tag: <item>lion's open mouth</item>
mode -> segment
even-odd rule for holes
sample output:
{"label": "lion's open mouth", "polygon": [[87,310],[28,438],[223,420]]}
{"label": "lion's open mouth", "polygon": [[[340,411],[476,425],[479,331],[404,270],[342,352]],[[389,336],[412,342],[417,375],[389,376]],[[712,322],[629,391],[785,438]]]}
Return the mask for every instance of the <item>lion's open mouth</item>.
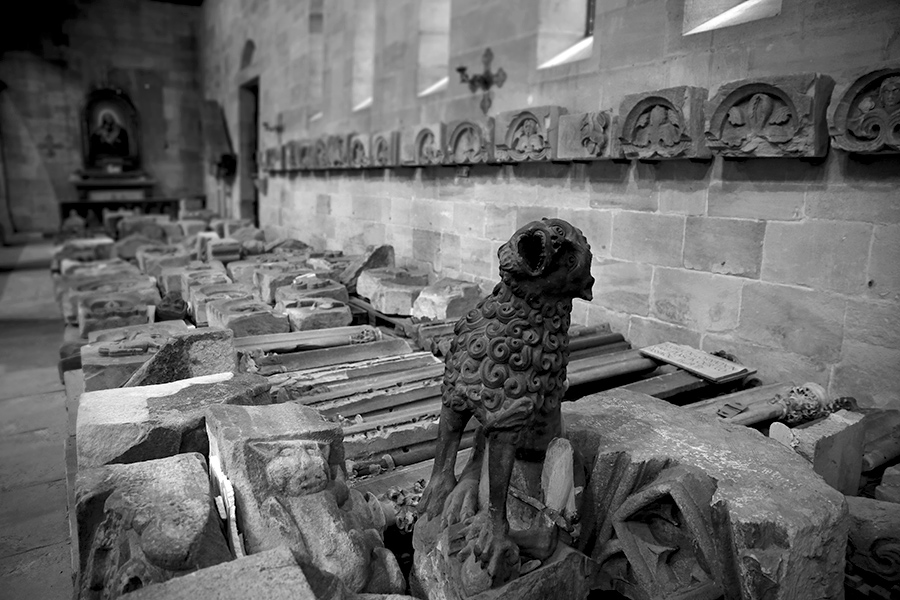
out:
{"label": "lion's open mouth", "polygon": [[545,236],[543,232],[539,231],[531,231],[519,237],[517,244],[517,252],[522,261],[530,273],[535,275],[539,273],[548,257],[546,251]]}

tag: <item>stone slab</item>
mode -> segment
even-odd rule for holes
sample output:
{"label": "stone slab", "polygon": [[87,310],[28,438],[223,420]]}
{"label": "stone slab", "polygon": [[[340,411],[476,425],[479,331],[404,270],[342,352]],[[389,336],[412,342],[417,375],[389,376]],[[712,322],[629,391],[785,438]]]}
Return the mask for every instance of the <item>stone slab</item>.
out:
{"label": "stone slab", "polygon": [[804,458],[750,428],[720,423],[716,417],[699,414],[638,393],[616,390],[589,396],[563,406],[563,418],[571,445],[592,464],[585,491],[587,507],[581,521],[580,548],[599,561],[603,589],[629,589],[655,598],[707,591],[724,595],[725,600],[842,599],[848,520],[843,494],[827,485]]}
{"label": "stone slab", "polygon": [[274,302],[289,302],[311,297],[322,298],[331,298],[342,303],[349,303],[349,296],[346,286],[334,280],[319,276],[314,273],[309,273],[295,278],[290,285],[276,287],[274,295]]}
{"label": "stone slab", "polygon": [[79,583],[76,597],[80,600],[97,600],[117,597],[128,592],[228,561],[230,556],[210,493],[205,461],[199,454],[192,453],[127,465],[113,465],[81,470],[77,478],[75,495],[78,526],[79,564]]}
{"label": "stone slab", "polygon": [[152,321],[151,309],[153,305],[148,303],[145,298],[136,293],[101,293],[79,298],[77,318],[79,334],[84,338],[91,332],[112,328],[144,324]]}
{"label": "stone slab", "polygon": [[193,307],[195,300],[193,296],[194,290],[208,285],[226,283],[232,283],[230,278],[224,271],[214,270],[208,271],[199,271],[182,274],[181,287],[182,298],[188,303],[189,307]]}
{"label": "stone slab", "polygon": [[188,265],[192,259],[191,254],[182,247],[177,245],[151,245],[139,247],[136,252],[136,257],[140,270],[146,274],[156,277],[160,276],[161,272],[164,267],[178,267]]}
{"label": "stone slab", "polygon": [[206,263],[198,261],[193,261],[187,265],[180,267],[164,267],[161,271],[159,278],[159,283],[162,293],[166,294],[173,291],[180,292],[182,287],[182,276],[186,273],[202,271],[224,271],[225,267],[221,262]]}
{"label": "stone slab", "polygon": [[253,277],[258,300],[271,305],[275,303],[275,293],[277,288],[291,285],[296,278],[305,275],[314,275],[313,271],[307,267],[294,264],[272,264],[255,268]]}
{"label": "stone slab", "polygon": [[250,299],[236,299],[234,300],[217,300],[207,304],[207,319],[210,327],[228,328],[233,331],[235,337],[241,337],[282,333],[288,333],[290,329],[288,318],[284,315],[274,313],[270,305]]}
{"label": "stone slab", "polygon": [[413,304],[421,292],[428,283],[428,277],[426,273],[403,267],[371,269],[362,272],[357,282],[357,292],[360,296],[368,298],[374,308],[382,313],[390,315],[402,315],[407,316],[411,314]]}
{"label": "stone slab", "polygon": [[900,92],[900,61],[893,60],[876,64],[871,64],[864,69],[840,74],[838,85],[833,89],[828,118],[831,143],[834,148],[857,154],[900,154],[900,143],[893,125],[900,114],[900,103],[897,99]]}
{"label": "stone slab", "polygon": [[430,320],[459,319],[475,306],[483,296],[483,292],[478,284],[450,278],[443,278],[425,287],[415,300],[412,309],[411,315],[416,318]]}
{"label": "stone slab", "polygon": [[237,362],[233,341],[234,336],[232,330],[206,327],[172,334],[148,360],[137,369],[123,387],[132,387],[170,383],[175,381],[227,372],[236,372]]}
{"label": "stone slab", "polygon": [[86,392],[80,396],[76,428],[78,466],[82,468],[106,464],[139,462],[192,451],[208,454],[206,438],[203,432],[205,408],[211,404],[267,404],[271,402],[268,382],[258,375],[222,373],[157,385]]}
{"label": "stone slab", "polygon": [[[139,367],[149,360],[157,350],[173,333],[187,331],[186,324],[182,321],[168,321],[166,322],[137,325],[92,332],[88,334],[90,343],[81,347],[81,361],[86,392],[123,386]],[[146,345],[147,351],[139,351]]]}
{"label": "stone slab", "polygon": [[276,311],[288,315],[291,331],[305,331],[347,326],[351,324],[353,318],[349,305],[330,298],[309,297],[292,300],[282,301],[276,304]]}
{"label": "stone slab", "polygon": [[253,291],[251,286],[245,284],[235,283],[216,283],[198,287],[193,290],[194,302],[191,307],[192,315],[195,323],[199,326],[207,325],[208,321],[206,313],[206,305],[210,302],[215,300],[230,299],[247,299],[253,297]]}
{"label": "stone slab", "polygon": [[381,245],[383,246],[371,247],[349,264],[337,278],[337,280],[344,284],[351,293],[356,291],[356,286],[359,275],[366,270],[380,268],[389,268],[395,266],[395,254],[393,246],[389,245]]}

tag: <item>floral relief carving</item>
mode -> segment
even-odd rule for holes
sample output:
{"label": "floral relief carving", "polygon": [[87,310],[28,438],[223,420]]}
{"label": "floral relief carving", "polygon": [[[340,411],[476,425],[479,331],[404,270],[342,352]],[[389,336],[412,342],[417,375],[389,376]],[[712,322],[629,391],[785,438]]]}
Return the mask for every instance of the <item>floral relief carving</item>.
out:
{"label": "floral relief carving", "polygon": [[523,111],[510,111],[502,113],[497,117],[495,131],[494,159],[501,162],[542,161],[556,158],[556,151],[559,117],[565,110],[555,106],[542,106]]}
{"label": "floral relief carving", "polygon": [[616,133],[618,119],[609,111],[597,111],[570,115],[559,115],[559,127],[557,159],[589,160],[621,158],[621,151]]}
{"label": "floral relief carving", "polygon": [[824,102],[830,92],[831,79],[814,74],[803,74],[756,81],[744,80],[723,85],[707,106],[708,121],[706,131],[707,143],[714,153],[730,157],[823,156],[827,148],[824,142]]}
{"label": "floral relief carving", "polygon": [[835,91],[834,106],[830,121],[830,132],[833,145],[837,148],[858,154],[883,154],[900,152],[900,63],[894,62],[860,76],[850,85]]}
{"label": "floral relief carving", "polygon": [[601,156],[607,146],[609,136],[608,132],[611,120],[608,114],[604,112],[595,112],[593,113],[585,113],[581,119],[579,129],[581,136],[580,142],[582,147],[592,156]]}
{"label": "floral relief carving", "polygon": [[372,165],[379,167],[385,167],[394,166],[397,162],[397,143],[399,135],[398,132],[385,132],[374,134],[372,138],[371,150],[372,158]]}
{"label": "floral relief carving", "polygon": [[328,146],[327,138],[320,138],[315,142],[313,163],[314,161],[315,168],[320,169],[325,169],[329,167]]}
{"label": "floral relief carving", "polygon": [[443,153],[440,145],[440,141],[434,131],[428,128],[421,130],[417,136],[415,148],[416,150],[416,163],[426,165],[440,164],[443,160]]}
{"label": "floral relief carving", "polygon": [[493,124],[492,120],[488,120],[487,128],[474,121],[462,121],[452,124],[448,128],[451,132],[449,136],[445,154],[445,164],[472,164],[488,162],[491,156],[491,151],[488,134]]}
{"label": "floral relief carving", "polygon": [[361,135],[354,135],[350,137],[349,146],[349,153],[348,162],[350,167],[357,168],[361,168],[368,167],[371,163],[369,153],[368,140]]}
{"label": "floral relief carving", "polygon": [[348,140],[347,136],[337,135],[332,135],[327,137],[327,168],[342,168],[347,166],[347,158],[348,154],[347,150],[348,144]]}
{"label": "floral relief carving", "polygon": [[706,97],[706,89],[685,86],[652,92],[627,96],[620,107],[620,114],[626,115],[621,125],[619,137],[626,157],[649,160],[684,158],[705,158],[710,156],[701,136],[703,126],[702,107]]}

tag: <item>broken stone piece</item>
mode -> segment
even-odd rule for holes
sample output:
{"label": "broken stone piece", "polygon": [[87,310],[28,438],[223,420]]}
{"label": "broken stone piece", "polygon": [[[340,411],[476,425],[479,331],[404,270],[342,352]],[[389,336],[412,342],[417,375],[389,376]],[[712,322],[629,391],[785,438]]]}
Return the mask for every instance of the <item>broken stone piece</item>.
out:
{"label": "broken stone piece", "polygon": [[210,493],[205,461],[199,454],[189,453],[130,465],[113,465],[79,470],[76,482],[75,497],[78,528],[79,562],[78,600],[94,600],[112,598],[228,561],[231,557]]}
{"label": "broken stone piece", "polygon": [[182,274],[181,295],[189,305],[189,310],[191,310],[195,303],[194,292],[198,289],[210,285],[216,284],[233,283],[225,272],[216,270],[214,271],[200,271]]}
{"label": "broken stone piece", "polygon": [[895,126],[900,113],[900,61],[894,60],[870,66],[863,70],[841,75],[839,84],[833,89],[828,118],[832,147],[855,154],[900,154],[900,137]]}
{"label": "broken stone piece", "polygon": [[206,261],[219,260],[225,264],[240,259],[241,255],[241,242],[237,240],[229,238],[211,239],[205,245],[205,252],[204,257]]}
{"label": "broken stone piece", "polygon": [[[385,549],[381,536],[388,522],[384,510],[377,500],[347,487],[340,424],[325,422],[314,409],[291,403],[270,406],[261,411],[258,407],[215,406],[208,409],[207,423],[211,454],[211,473],[224,476],[233,487],[237,504],[237,515],[247,554],[252,554],[287,544],[298,561],[336,575],[351,592],[402,593],[406,586],[393,554]],[[394,589],[383,589],[384,582],[393,582]]]}
{"label": "broken stone piece", "polygon": [[823,419],[810,423],[800,425],[792,429],[782,423],[772,423],[768,436],[791,448],[812,463],[814,470],[831,486],[847,495],[857,495],[862,468],[862,459],[865,446],[865,428],[862,414],[840,410]]}
{"label": "broken stone piece", "polygon": [[77,318],[80,337],[87,337],[88,333],[100,330],[149,323],[148,305],[138,294],[130,293],[102,293],[83,297],[79,300]]}
{"label": "broken stone piece", "polygon": [[239,261],[235,261],[229,264],[227,270],[230,277],[237,283],[241,283],[255,286],[254,274],[257,269],[274,265],[280,265],[286,267],[295,266],[301,268],[306,268],[306,256],[300,257],[295,257],[290,255],[260,254]]}
{"label": "broken stone piece", "polygon": [[619,138],[625,157],[630,159],[657,160],[688,158],[710,158],[710,152],[705,143],[704,128],[704,106],[708,93],[705,88],[681,86],[655,91],[626,95],[619,108]]}
{"label": "broken stone piece", "polygon": [[113,258],[114,239],[105,236],[103,237],[70,239],[54,249],[51,261],[51,270],[56,271],[62,260],[67,259],[78,261],[91,261],[104,260]]}
{"label": "broken stone piece", "polygon": [[331,298],[339,302],[345,303],[349,302],[349,295],[345,286],[334,280],[318,276],[314,273],[296,276],[290,285],[277,287],[274,294],[274,302],[288,302],[310,297]]}
{"label": "broken stone piece", "polygon": [[215,231],[204,231],[196,234],[194,238],[194,244],[193,251],[199,259],[204,259],[207,257],[207,245],[212,241],[221,239]]}
{"label": "broken stone piece", "polygon": [[617,159],[623,157],[617,135],[618,125],[618,118],[610,111],[597,111],[577,114],[563,114],[559,115],[558,159],[565,160],[588,161],[606,159]]}
{"label": "broken stone piece", "polygon": [[180,380],[226,372],[235,372],[237,365],[232,330],[206,327],[175,333],[166,339],[149,360],[136,370],[123,387],[133,387],[168,383]]}
{"label": "broken stone piece", "polygon": [[276,311],[288,315],[291,331],[304,331],[347,326],[352,323],[352,315],[349,305],[331,298],[307,297],[293,300],[281,301],[276,305]]}
{"label": "broken stone piece", "polygon": [[444,138],[446,134],[444,123],[436,123],[414,126],[406,128],[401,132],[400,157],[401,164],[408,166],[421,166],[438,165],[443,163]]}
{"label": "broken stone piece", "polygon": [[495,162],[507,162],[511,163],[556,160],[558,150],[559,116],[566,113],[566,109],[558,106],[537,106],[522,110],[505,111],[496,116],[493,132],[494,158]]}
{"label": "broken stone piece", "polygon": [[411,314],[413,304],[423,289],[428,283],[428,277],[426,273],[401,267],[399,268],[386,268],[365,270],[361,273],[357,282],[357,292],[360,296],[368,298],[374,308],[382,313],[390,315],[402,315],[407,316]]}
{"label": "broken stone piece", "polygon": [[346,286],[349,292],[355,292],[358,278],[362,271],[379,268],[390,268],[395,266],[395,254],[393,246],[389,245],[383,245],[381,246],[368,248],[365,253],[349,264],[340,275],[337,279]]}
{"label": "broken stone piece", "polygon": [[300,276],[314,273],[308,267],[290,263],[288,264],[272,264],[261,266],[255,269],[253,277],[259,300],[271,305],[275,303],[275,293],[276,289],[290,284]]}
{"label": "broken stone piece", "polygon": [[135,235],[140,235],[159,242],[165,242],[166,238],[165,233],[160,224],[162,222],[168,221],[169,217],[165,215],[134,215],[130,216],[125,216],[117,222],[116,227],[119,240]]}
{"label": "broken stone piece", "polygon": [[215,600],[308,600],[318,599],[304,573],[288,548],[282,547],[233,560],[164,582],[142,588],[129,594],[128,600],[204,600],[214,594]]}
{"label": "broken stone piece", "polygon": [[861,497],[846,496],[846,500],[849,508],[850,519],[848,553],[848,561],[861,570],[875,575],[882,579],[895,584],[900,584],[900,504]]}
{"label": "broken stone piece", "polygon": [[233,332],[235,337],[241,337],[279,333],[288,333],[290,329],[287,315],[275,314],[270,305],[251,299],[215,300],[207,304],[207,318],[210,327],[230,328]]}
{"label": "broken stone piece", "polygon": [[199,261],[194,261],[182,267],[162,267],[159,278],[159,282],[161,290],[164,294],[171,292],[180,292],[182,288],[182,279],[184,274],[202,271],[215,271],[224,272],[225,268],[223,264],[219,262],[206,263]]}
{"label": "broken stone piece", "polygon": [[157,306],[155,317],[157,321],[182,321],[187,318],[188,305],[181,296],[180,292],[173,291],[166,294]]}
{"label": "broken stone piece", "polygon": [[78,307],[82,300],[96,296],[115,294],[134,294],[143,301],[145,305],[156,305],[160,299],[156,286],[154,278],[135,274],[124,273],[116,276],[101,276],[86,278],[72,282],[62,294],[62,301],[63,315],[67,322],[71,324],[77,322]]}
{"label": "broken stone piece", "polygon": [[119,239],[114,246],[114,252],[116,256],[124,260],[135,260],[138,250],[148,246],[161,246],[165,243],[157,239],[148,237],[139,233],[136,233]]}
{"label": "broken stone piece", "polygon": [[480,286],[474,283],[450,278],[443,278],[432,284],[425,287],[416,299],[412,308],[411,315],[416,318],[432,320],[459,319],[471,310],[483,296]]}
{"label": "broken stone piece", "polygon": [[193,292],[194,302],[192,307],[192,312],[195,324],[201,326],[207,324],[206,307],[207,303],[215,300],[228,299],[239,299],[252,298],[253,294],[250,286],[236,283],[215,283],[194,288]]}
{"label": "broken stone piece", "polygon": [[723,594],[725,599],[808,600],[842,598],[848,520],[843,495],[826,484],[802,457],[751,429],[719,422],[716,417],[697,413],[636,392],[617,390],[589,396],[562,406],[567,436],[576,451],[593,463],[584,494],[590,499],[580,521],[579,548],[599,562],[600,589],[630,589],[636,596],[661,597]]}
{"label": "broken stone piece", "polygon": [[900,503],[900,466],[896,465],[891,467],[886,468],[883,473],[881,483],[875,488],[875,498],[879,500],[895,503]]}
{"label": "broken stone piece", "polygon": [[158,277],[164,267],[174,267],[185,266],[191,262],[191,255],[179,245],[150,245],[139,247],[136,251],[136,258],[141,271],[151,276]]}
{"label": "broken stone piece", "polygon": [[133,373],[142,365],[151,358],[173,333],[188,330],[183,321],[169,321],[162,323],[153,323],[92,332],[88,335],[91,342],[81,347],[81,357],[85,392],[119,387],[126,383]]}
{"label": "broken stone piece", "polygon": [[203,429],[205,408],[212,404],[271,404],[268,381],[260,376],[249,374],[220,373],[215,375],[187,379],[165,384],[84,392],[80,397],[76,428],[77,452],[79,469],[113,463],[129,463],[161,458],[187,452],[198,452],[208,456],[208,443]]}
{"label": "broken stone piece", "polygon": [[490,118],[485,119],[463,120],[452,121],[447,124],[443,154],[444,164],[457,165],[488,163],[493,161],[494,120]]}

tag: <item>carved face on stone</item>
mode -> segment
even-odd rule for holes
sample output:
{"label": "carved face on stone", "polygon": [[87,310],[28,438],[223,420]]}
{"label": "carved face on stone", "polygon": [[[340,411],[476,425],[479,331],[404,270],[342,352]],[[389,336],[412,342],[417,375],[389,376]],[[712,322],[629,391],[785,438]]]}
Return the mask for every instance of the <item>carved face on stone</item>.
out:
{"label": "carved face on stone", "polygon": [[900,105],[900,77],[889,77],[883,81],[880,87],[879,97],[884,108],[890,110]]}
{"label": "carved face on stone", "polygon": [[512,287],[518,295],[526,296],[533,294],[557,297],[591,300],[594,280],[590,273],[592,257],[589,245],[582,232],[567,222],[559,219],[544,219],[526,225],[514,234],[510,240],[499,249],[500,269],[502,280]]}
{"label": "carved face on stone", "polygon": [[273,493],[280,496],[297,497],[324,491],[330,482],[328,460],[328,446],[321,446],[313,442],[287,442],[269,451],[274,453],[268,461],[265,468],[266,477]]}

